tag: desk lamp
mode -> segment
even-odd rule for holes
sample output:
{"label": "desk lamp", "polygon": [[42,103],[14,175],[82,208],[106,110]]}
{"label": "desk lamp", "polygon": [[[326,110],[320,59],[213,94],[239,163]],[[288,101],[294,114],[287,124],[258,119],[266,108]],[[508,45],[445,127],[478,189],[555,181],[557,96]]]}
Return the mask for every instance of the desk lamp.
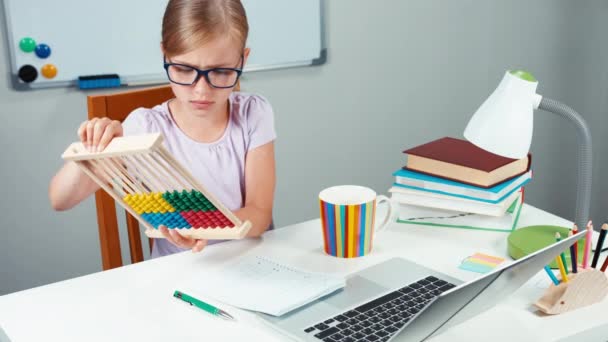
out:
{"label": "desk lamp", "polygon": [[577,164],[577,186],[575,222],[580,229],[584,229],[589,216],[592,163],[592,148],[589,128],[581,116],[571,108],[555,100],[549,99],[535,93],[538,82],[529,72],[519,71],[507,71],[496,89],[479,108],[471,118],[464,132],[465,138],[475,145],[492,153],[506,157],[516,159],[524,158],[528,153],[531,144],[533,127],[533,109],[540,109],[556,114],[572,122],[577,131],[577,135],[579,146]]}

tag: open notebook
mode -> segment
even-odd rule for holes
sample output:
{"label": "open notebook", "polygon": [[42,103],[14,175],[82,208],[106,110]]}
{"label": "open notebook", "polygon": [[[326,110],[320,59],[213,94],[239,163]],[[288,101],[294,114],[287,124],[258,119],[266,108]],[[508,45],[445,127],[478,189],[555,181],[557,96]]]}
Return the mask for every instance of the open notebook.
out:
{"label": "open notebook", "polygon": [[197,292],[238,308],[261,312],[275,316],[279,316],[344,287],[346,283],[345,278],[336,276],[314,273],[296,269],[261,256],[250,256],[239,260],[236,264],[211,273],[205,274],[204,280],[194,285]]}

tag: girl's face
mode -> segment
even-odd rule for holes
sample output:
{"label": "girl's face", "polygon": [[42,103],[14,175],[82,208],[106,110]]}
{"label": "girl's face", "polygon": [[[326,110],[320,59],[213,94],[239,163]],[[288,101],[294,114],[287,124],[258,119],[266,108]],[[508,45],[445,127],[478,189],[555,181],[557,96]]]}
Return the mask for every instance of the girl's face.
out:
{"label": "girl's face", "polygon": [[[245,65],[250,49],[241,50],[240,44],[233,39],[227,37],[212,40],[200,47],[187,53],[166,58],[166,63],[175,63],[203,70],[218,68],[240,68]],[[200,117],[207,117],[225,114],[228,97],[234,88],[215,88],[210,85],[205,76],[201,75],[193,85],[182,85],[170,82],[172,89],[182,111]],[[172,67],[176,76],[171,79],[194,72],[186,67]],[[223,72],[215,72],[209,75],[213,83],[222,82]]]}

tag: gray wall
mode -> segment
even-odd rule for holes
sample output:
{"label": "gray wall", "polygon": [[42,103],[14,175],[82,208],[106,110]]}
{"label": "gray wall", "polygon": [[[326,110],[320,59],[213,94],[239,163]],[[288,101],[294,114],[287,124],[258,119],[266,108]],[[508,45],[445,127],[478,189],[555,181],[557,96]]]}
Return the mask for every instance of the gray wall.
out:
{"label": "gray wall", "polygon": [[[404,163],[403,149],[446,135],[460,137],[469,117],[497,85],[507,68],[519,68],[531,71],[540,81],[538,93],[559,100],[578,110],[589,123],[594,141],[592,219],[602,222],[608,213],[608,183],[601,175],[608,176],[607,138],[608,119],[606,102],[608,51],[605,35],[608,30],[608,1],[530,1],[328,0],[326,5],[327,37],[329,60],[324,66],[262,72],[246,75],[243,90],[261,93],[270,99],[276,111],[278,180],[274,219],[279,227],[318,216],[316,196],[323,187],[345,183],[362,184],[384,193],[392,183],[391,173]],[[92,93],[63,88],[23,92],[12,91],[8,79],[8,61],[0,64],[0,97],[2,120],[0,127],[0,182],[2,186],[0,256],[0,295],[101,270],[93,199],[89,199],[70,212],[56,213],[50,209],[47,198],[48,181],[61,164],[60,154],[68,144],[76,139],[75,129],[86,116],[85,96]],[[569,125],[547,113],[537,111],[532,149],[535,178],[527,188],[526,202],[569,219],[573,219],[575,186],[575,140]],[[7,58],[6,42],[2,31],[1,56]]]}

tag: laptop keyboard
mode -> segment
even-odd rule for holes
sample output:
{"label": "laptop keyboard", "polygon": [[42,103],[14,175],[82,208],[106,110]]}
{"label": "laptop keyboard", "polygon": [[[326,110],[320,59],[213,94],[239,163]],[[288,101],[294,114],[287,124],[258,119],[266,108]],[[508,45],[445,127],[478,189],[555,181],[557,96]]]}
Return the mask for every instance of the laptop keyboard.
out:
{"label": "laptop keyboard", "polygon": [[400,329],[432,299],[455,286],[455,285],[435,277],[430,276],[368,302],[355,308],[306,328],[304,332],[313,336],[320,340],[330,342],[371,341],[386,341]]}

